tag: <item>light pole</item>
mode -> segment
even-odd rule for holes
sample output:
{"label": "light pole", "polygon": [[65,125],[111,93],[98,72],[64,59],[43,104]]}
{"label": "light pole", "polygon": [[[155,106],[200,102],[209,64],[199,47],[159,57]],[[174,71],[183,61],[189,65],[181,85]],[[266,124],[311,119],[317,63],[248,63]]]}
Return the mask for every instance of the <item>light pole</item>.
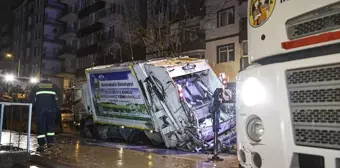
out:
{"label": "light pole", "polygon": [[[18,58],[18,62],[17,73],[17,77],[21,76],[20,75],[20,70],[21,62],[20,58]],[[8,58],[12,58],[14,56],[10,53],[6,53],[6,57]]]}

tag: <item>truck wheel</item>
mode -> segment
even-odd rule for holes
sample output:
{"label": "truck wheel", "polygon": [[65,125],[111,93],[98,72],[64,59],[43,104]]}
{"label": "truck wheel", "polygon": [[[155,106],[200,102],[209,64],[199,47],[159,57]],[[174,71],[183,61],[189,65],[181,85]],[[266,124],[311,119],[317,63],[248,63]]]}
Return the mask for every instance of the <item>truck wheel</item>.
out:
{"label": "truck wheel", "polygon": [[99,141],[100,140],[104,140],[104,141],[108,140],[108,128],[110,127],[106,126],[102,126],[98,125],[96,126],[97,128],[97,132]]}
{"label": "truck wheel", "polygon": [[133,131],[129,138],[129,141],[135,144],[142,145],[140,144],[145,145],[152,145],[152,143],[149,138],[145,135],[144,131],[134,130],[136,131]]}
{"label": "truck wheel", "polygon": [[80,134],[82,137],[89,138],[94,138],[95,136],[95,134],[93,134],[97,131],[94,130],[95,128],[93,124],[88,124],[93,122],[91,121],[87,121],[92,119],[82,118],[80,121]]}
{"label": "truck wheel", "polygon": [[127,142],[129,142],[129,138],[133,131],[132,129],[128,128],[119,128],[118,131],[121,137]]}

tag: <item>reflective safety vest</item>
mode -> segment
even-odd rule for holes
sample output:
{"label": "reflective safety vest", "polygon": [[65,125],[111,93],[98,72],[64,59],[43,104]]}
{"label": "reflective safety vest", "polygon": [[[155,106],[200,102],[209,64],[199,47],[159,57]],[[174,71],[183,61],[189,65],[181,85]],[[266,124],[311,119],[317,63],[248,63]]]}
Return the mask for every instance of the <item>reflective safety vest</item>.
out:
{"label": "reflective safety vest", "polygon": [[41,81],[41,82],[35,85],[32,89],[30,96],[30,102],[33,103],[34,106],[39,109],[42,108],[60,108],[61,102],[61,96],[59,88],[54,84],[48,81]]}

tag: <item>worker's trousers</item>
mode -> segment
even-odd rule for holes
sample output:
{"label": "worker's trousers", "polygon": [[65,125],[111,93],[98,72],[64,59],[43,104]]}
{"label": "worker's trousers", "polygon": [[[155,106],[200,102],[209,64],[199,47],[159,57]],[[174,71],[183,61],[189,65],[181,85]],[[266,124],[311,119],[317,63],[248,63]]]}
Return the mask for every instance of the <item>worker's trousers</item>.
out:
{"label": "worker's trousers", "polygon": [[55,143],[55,135],[56,123],[56,119],[57,109],[53,108],[41,108],[36,111],[36,116],[37,132],[38,145],[43,146],[46,142],[47,139],[47,143],[52,144],[50,143]]}

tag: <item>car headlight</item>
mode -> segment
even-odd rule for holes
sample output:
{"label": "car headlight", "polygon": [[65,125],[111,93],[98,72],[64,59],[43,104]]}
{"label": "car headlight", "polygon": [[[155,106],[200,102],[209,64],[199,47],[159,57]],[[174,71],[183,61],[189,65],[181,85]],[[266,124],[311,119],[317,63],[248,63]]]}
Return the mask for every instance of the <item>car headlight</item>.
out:
{"label": "car headlight", "polygon": [[249,138],[255,142],[260,142],[264,133],[264,127],[262,121],[259,117],[255,116],[256,117],[253,117],[248,121],[246,129]]}
{"label": "car headlight", "polygon": [[244,83],[241,88],[241,99],[243,103],[247,106],[253,106],[259,103],[265,99],[265,90],[263,86],[256,78],[253,77],[249,77],[251,78],[246,79]]}

